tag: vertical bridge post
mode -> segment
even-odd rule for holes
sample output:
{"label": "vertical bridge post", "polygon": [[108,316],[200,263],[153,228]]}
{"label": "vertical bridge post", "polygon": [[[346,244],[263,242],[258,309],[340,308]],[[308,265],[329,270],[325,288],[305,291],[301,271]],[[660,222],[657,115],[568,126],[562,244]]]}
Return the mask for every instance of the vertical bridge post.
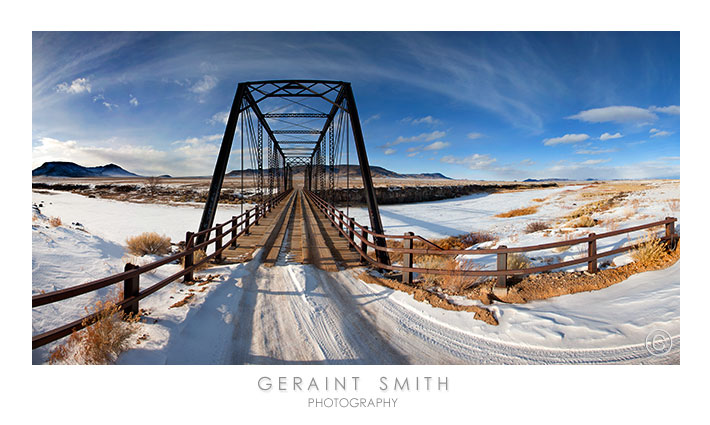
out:
{"label": "vertical bridge post", "polygon": [[[343,83],[343,89],[345,93],[345,98],[347,102],[347,108],[350,118],[354,141],[356,147],[364,189],[372,230],[378,234],[384,234],[383,228],[374,189],[369,162],[365,148],[364,139],[358,113],[350,83]],[[376,254],[378,261],[383,264],[390,265],[389,256],[387,252],[377,250]],[[375,237],[374,241],[377,246],[386,247],[386,240],[382,237]]]}

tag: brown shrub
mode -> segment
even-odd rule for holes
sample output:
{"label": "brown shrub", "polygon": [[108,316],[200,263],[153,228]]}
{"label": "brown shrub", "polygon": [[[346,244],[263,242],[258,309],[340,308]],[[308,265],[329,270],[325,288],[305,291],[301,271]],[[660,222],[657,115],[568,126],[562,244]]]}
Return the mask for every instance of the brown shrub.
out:
{"label": "brown shrub", "polygon": [[650,266],[659,262],[665,257],[666,253],[665,245],[655,236],[647,236],[631,253],[631,258],[636,262],[643,266]]}
{"label": "brown shrub", "polygon": [[528,268],[530,266],[531,262],[528,257],[523,254],[519,253],[511,253],[507,255],[507,270],[515,270]]}
{"label": "brown shrub", "polygon": [[82,330],[73,332],[65,343],[58,346],[50,355],[49,364],[69,363],[84,364],[110,364],[114,362],[120,353],[127,348],[130,337],[136,332],[139,316],[127,315],[116,305],[119,295],[104,301],[99,301],[90,309],[85,310],[90,314],[98,313],[98,316],[91,320],[86,319],[81,323],[86,327]]}
{"label": "brown shrub", "polygon": [[525,229],[525,233],[533,233],[539,231],[545,230],[550,228],[549,224],[541,221],[534,221],[536,222],[531,222],[527,225]]}
{"label": "brown shrub", "polygon": [[154,232],[146,232],[127,239],[126,242],[128,250],[132,255],[141,256],[151,254],[164,255],[169,253],[171,242],[170,238],[163,235],[162,236]]}
{"label": "brown shrub", "polygon": [[498,239],[495,235],[491,233],[478,231],[479,232],[471,232],[467,234],[461,235],[459,237],[464,245],[465,247],[464,249],[477,244]]}
{"label": "brown shrub", "polygon": [[49,224],[53,227],[58,227],[62,225],[62,220],[58,217],[52,217],[51,219],[50,217]]}
{"label": "brown shrub", "polygon": [[507,212],[502,213],[495,215],[495,217],[502,218],[506,218],[520,216],[533,214],[537,212],[539,207],[537,206],[532,206],[516,209],[511,210]]}
{"label": "brown shrub", "polygon": [[[193,252],[193,264],[196,264],[206,258],[206,254],[204,250],[198,250]],[[195,267],[195,271],[200,271],[209,268],[209,260]],[[181,264],[184,269],[185,266],[185,257],[181,257]]]}
{"label": "brown shrub", "polygon": [[573,227],[577,228],[584,227],[593,227],[597,224],[595,220],[588,216],[583,216],[573,223]]}
{"label": "brown shrub", "polygon": [[465,276],[459,272],[470,270],[475,270],[479,268],[477,264],[464,260],[462,263],[451,257],[439,255],[427,255],[418,259],[417,263],[417,267],[423,268],[449,271],[451,274],[435,274],[421,273],[420,275],[426,288],[439,287],[445,291],[453,293],[458,293],[472,286],[478,279],[474,276]]}

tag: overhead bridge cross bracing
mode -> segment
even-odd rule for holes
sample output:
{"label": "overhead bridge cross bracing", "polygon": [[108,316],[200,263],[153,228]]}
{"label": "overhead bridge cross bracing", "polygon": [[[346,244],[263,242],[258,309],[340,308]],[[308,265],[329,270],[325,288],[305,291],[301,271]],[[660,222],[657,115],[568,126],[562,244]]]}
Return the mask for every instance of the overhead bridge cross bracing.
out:
{"label": "overhead bridge cross bracing", "polygon": [[[336,187],[336,164],[342,156],[343,150],[347,149],[347,167],[350,163],[349,155],[350,139],[354,146],[372,231],[377,234],[384,234],[375,193],[359,115],[351,84],[343,81],[317,80],[270,80],[243,82],[238,84],[229,115],[200,224],[200,231],[212,227],[230,157],[237,136],[240,143],[239,155],[241,163],[239,176],[242,180],[241,200],[244,200],[244,175],[250,176],[254,193],[252,199],[262,202],[293,188],[293,169],[300,166],[304,171],[303,188],[331,201]],[[390,264],[387,252],[377,250],[377,260],[383,264]],[[386,246],[385,238],[375,237],[374,243],[382,247]],[[247,155],[252,166],[243,164]]]}

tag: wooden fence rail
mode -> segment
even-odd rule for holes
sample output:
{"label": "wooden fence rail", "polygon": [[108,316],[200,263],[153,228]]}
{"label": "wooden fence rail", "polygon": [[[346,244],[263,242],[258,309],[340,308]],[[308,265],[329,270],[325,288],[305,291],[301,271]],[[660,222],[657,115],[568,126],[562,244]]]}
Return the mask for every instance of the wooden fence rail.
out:
{"label": "wooden fence rail", "polygon": [[[32,308],[39,307],[82,295],[123,281],[124,297],[117,305],[125,312],[137,314],[139,310],[139,301],[182,277],[187,281],[192,280],[194,272],[201,265],[213,259],[220,259],[223,251],[231,246],[235,246],[239,237],[244,234],[249,234],[249,228],[258,224],[259,218],[267,214],[290,193],[290,190],[275,196],[237,216],[234,216],[228,221],[196,233],[187,232],[184,250],[140,267],[132,264],[126,264],[124,272],[64,289],[32,296]],[[84,328],[86,324],[91,324],[100,313],[94,313],[60,327],[32,336],[32,350],[69,335],[74,331]],[[163,265],[184,259],[183,269],[143,290],[138,289],[140,276]],[[194,252],[200,250],[206,251],[211,244],[215,244],[215,251],[194,264]],[[196,244],[196,238],[204,234],[206,241]],[[209,240],[209,234],[215,231],[215,237]],[[228,234],[230,238],[225,244],[224,239]],[[225,226],[230,226],[225,230]]]}
{"label": "wooden fence rail", "polygon": [[[445,250],[433,243],[411,232],[401,235],[378,234],[369,230],[368,226],[360,225],[351,217],[343,216],[342,212],[312,192],[305,191],[307,195],[316,206],[340,232],[341,236],[347,240],[351,247],[361,255],[361,261],[382,270],[400,271],[404,282],[411,282],[414,273],[434,274],[438,275],[487,276],[497,277],[496,287],[504,289],[507,285],[507,276],[524,275],[549,271],[579,264],[587,263],[589,273],[596,273],[598,269],[598,259],[622,253],[637,248],[636,244],[600,252],[596,251],[598,240],[622,234],[664,226],[665,234],[660,240],[672,245],[680,238],[675,232],[676,217],[667,217],[663,220],[599,234],[591,233],[585,237],[569,240],[529,246],[513,247],[501,246],[491,249],[458,250],[454,249]],[[522,269],[507,269],[507,254],[537,251],[560,247],[568,247],[583,243],[587,243],[587,256],[552,264]],[[414,267],[413,254],[426,255],[470,256],[475,255],[496,255],[496,270],[457,270]],[[403,254],[403,265],[389,265],[378,262],[377,257],[368,255],[369,249]],[[388,240],[401,240],[404,247],[381,247],[372,242],[377,238]],[[427,248],[413,248],[413,240],[421,241]]]}

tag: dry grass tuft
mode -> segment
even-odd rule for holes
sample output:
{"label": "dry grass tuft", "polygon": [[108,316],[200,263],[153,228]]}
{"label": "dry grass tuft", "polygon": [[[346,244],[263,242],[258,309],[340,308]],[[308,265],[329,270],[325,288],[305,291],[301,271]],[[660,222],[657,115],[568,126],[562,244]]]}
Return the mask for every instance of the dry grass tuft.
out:
{"label": "dry grass tuft", "polygon": [[[207,256],[204,250],[198,250],[193,252],[193,264],[196,264],[201,261]],[[194,271],[200,271],[209,268],[209,260],[197,266]],[[185,265],[185,257],[182,257],[180,261],[183,269]]]}
{"label": "dry grass tuft", "polygon": [[577,220],[573,223],[573,227],[577,228],[584,227],[593,227],[597,224],[596,221],[589,216],[582,216]]}
{"label": "dry grass tuft", "polygon": [[150,254],[165,255],[169,253],[171,242],[170,238],[163,235],[162,236],[154,232],[146,232],[127,239],[126,242],[128,250],[132,255],[141,256]]}
{"label": "dry grass tuft", "polygon": [[50,355],[49,364],[112,364],[121,352],[128,348],[129,340],[137,330],[136,324],[139,320],[140,316],[126,315],[117,305],[119,295],[104,301],[99,301],[90,309],[85,310],[90,314],[99,313],[96,318],[81,323],[87,327],[77,332],[73,332],[65,343],[58,346]]}
{"label": "dry grass tuft", "polygon": [[507,255],[507,270],[514,270],[525,269],[529,267],[531,263],[530,259],[523,254],[519,253],[511,253]]}
{"label": "dry grass tuft", "polygon": [[540,206],[531,206],[527,207],[516,209],[511,210],[507,212],[501,213],[494,216],[500,218],[505,218],[514,217],[533,214],[537,212]]}
{"label": "dry grass tuft", "polygon": [[416,266],[422,268],[450,271],[450,275],[421,273],[420,275],[426,288],[440,287],[444,291],[452,293],[458,293],[472,286],[476,283],[477,278],[473,276],[465,276],[459,272],[478,269],[477,264],[467,261],[459,262],[455,258],[438,255],[427,255],[420,258]]}
{"label": "dry grass tuft", "polygon": [[543,202],[547,199],[545,198],[535,198],[533,199],[532,200],[532,201],[537,202]]}
{"label": "dry grass tuft", "polygon": [[186,295],[183,299],[169,306],[169,308],[175,308],[180,307],[185,305],[194,297],[194,293],[189,293],[191,294]]}
{"label": "dry grass tuft", "polygon": [[666,248],[664,243],[654,236],[648,236],[631,252],[632,259],[637,263],[643,266],[650,266],[659,262],[665,258],[666,254]]}
{"label": "dry grass tuft", "polygon": [[525,229],[525,233],[533,233],[539,231],[546,230],[550,228],[549,224],[541,221],[536,221],[528,224]]}
{"label": "dry grass tuft", "polygon": [[51,219],[50,217],[49,224],[53,227],[58,227],[62,225],[62,220],[58,217],[52,217]]}

